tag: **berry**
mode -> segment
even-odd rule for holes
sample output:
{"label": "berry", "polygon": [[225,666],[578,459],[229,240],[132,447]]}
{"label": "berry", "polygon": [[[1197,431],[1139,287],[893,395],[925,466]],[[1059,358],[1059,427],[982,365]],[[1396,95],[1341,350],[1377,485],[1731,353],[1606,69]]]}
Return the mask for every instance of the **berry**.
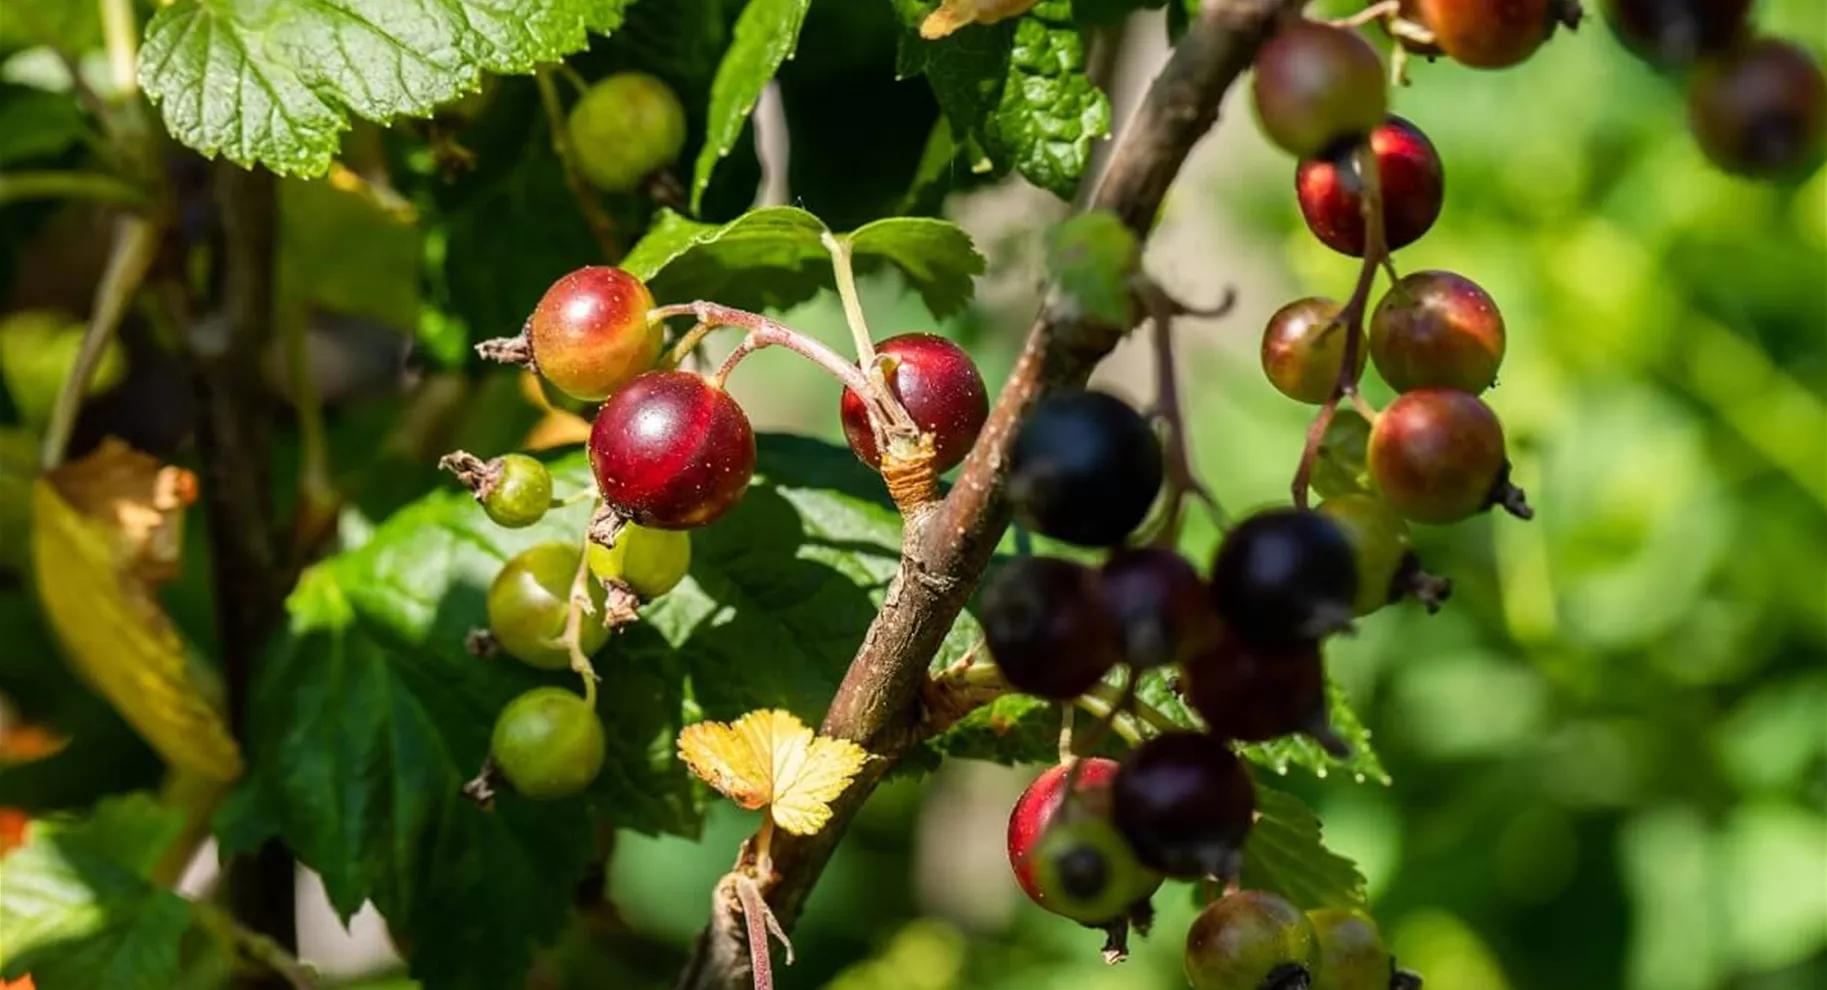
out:
{"label": "berry", "polygon": [[665,82],[640,72],[623,72],[601,79],[591,86],[570,112],[567,126],[580,170],[591,183],[608,193],[634,192],[648,176],[673,163],[682,151],[686,136],[686,113],[677,96]]}
{"label": "berry", "polygon": [[1258,52],[1252,91],[1258,119],[1267,138],[1298,158],[1312,157],[1363,138],[1382,122],[1387,112],[1387,86],[1384,67],[1374,48],[1353,30],[1302,19],[1285,24]]}
{"label": "berry", "polygon": [[1752,42],[1713,63],[1703,65],[1693,78],[1689,92],[1689,122],[1702,150],[1715,165],[1728,172],[1751,177],[1784,178],[1802,175],[1819,163],[1827,135],[1827,83],[1817,62],[1804,49],[1783,41],[1768,39]]}
{"label": "berry", "polygon": [[582,401],[600,401],[655,364],[662,346],[663,325],[647,320],[655,301],[644,283],[628,272],[615,268],[591,265],[574,271],[555,281],[536,306],[525,330],[539,372],[561,391]]}
{"label": "berry", "polygon": [[1573,27],[1578,25],[1578,5],[1564,0],[1417,0],[1415,7],[1418,21],[1433,32],[1436,45],[1444,54],[1465,65],[1478,68],[1505,68],[1526,60],[1549,38],[1557,21]]}
{"label": "berry", "polygon": [[1503,317],[1492,299],[1479,285],[1464,277],[1444,270],[1409,273],[1387,292],[1374,311],[1369,328],[1370,353],[1382,378],[1398,391],[1404,392],[1422,388],[1449,388],[1476,394],[1494,385],[1505,351],[1506,339]]}
{"label": "berry", "polygon": [[1357,566],[1350,542],[1336,523],[1317,513],[1290,507],[1263,511],[1233,526],[1221,543],[1212,571],[1212,595],[1218,613],[1239,636],[1252,643],[1279,645],[1314,639],[1348,623],[1357,593]]}
{"label": "berry", "polygon": [[1145,419],[1121,400],[1102,392],[1080,391],[1051,396],[1038,403],[1023,424],[1012,448],[1008,491],[1019,518],[1033,530],[1069,543],[1095,547],[1119,545],[1144,519],[1162,484],[1165,465],[1159,439]]}
{"label": "berry", "polygon": [[492,733],[490,753],[496,767],[517,792],[530,799],[547,800],[571,796],[584,790],[599,773],[605,758],[605,731],[593,708],[579,696],[563,688],[543,687],[527,691],[510,702],[499,715]]}
{"label": "berry", "polygon": [[[988,396],[984,381],[968,354],[955,343],[933,334],[912,333],[889,338],[876,345],[889,385],[917,426],[934,439],[934,469],[943,472],[961,463],[972,447],[988,413]],[[865,401],[852,390],[846,388],[839,403],[844,432],[851,448],[864,463],[879,470],[881,460]]]}
{"label": "berry", "polygon": [[1346,407],[1337,410],[1324,431],[1311,474],[1310,482],[1312,489],[1323,497],[1370,491],[1367,461],[1367,449],[1372,424],[1353,408]]}
{"label": "berry", "polygon": [[651,600],[666,594],[679,584],[688,573],[691,559],[691,541],[688,533],[629,524],[620,531],[613,546],[605,547],[593,542],[588,545],[589,564],[596,577],[603,581],[621,581],[643,600]]}
{"label": "berry", "polygon": [[1036,901],[1052,912],[1085,924],[1100,925],[1120,920],[1133,905],[1151,895],[1161,882],[1161,876],[1142,865],[1107,818],[1063,815],[1046,829],[1029,857],[1037,895]]}
{"label": "berry", "polygon": [[[1072,764],[1062,764],[1047,769],[1028,786],[1012,809],[1007,829],[1007,846],[1011,867],[1020,886],[1036,902],[1046,906],[1035,880],[1031,852],[1042,835],[1054,821],[1063,805],[1062,797]],[[1079,811],[1095,817],[1109,817],[1109,785],[1119,769],[1115,760],[1099,757],[1086,757],[1074,783],[1073,791]]]}
{"label": "berry", "polygon": [[1187,732],[1160,735],[1137,746],[1125,758],[1112,784],[1112,819],[1143,864],[1179,879],[1230,878],[1240,866],[1241,849],[1253,823],[1255,792],[1247,769],[1224,742],[1209,735]]}
{"label": "berry", "polygon": [[[1413,243],[1430,230],[1441,213],[1444,195],[1444,171],[1436,150],[1424,133],[1410,122],[1393,114],[1369,133],[1370,147],[1377,161],[1387,248],[1393,251]],[[1302,215],[1313,234],[1334,251],[1360,258],[1367,249],[1360,180],[1348,150],[1345,156],[1308,158],[1300,163],[1296,172],[1296,192]]]}
{"label": "berry", "polygon": [[480,503],[491,520],[504,528],[523,528],[540,522],[552,505],[553,485],[549,470],[538,460],[523,454],[508,454],[498,459],[492,472],[492,479],[486,482],[479,496]]}
{"label": "berry", "polygon": [[[576,545],[554,542],[535,545],[507,561],[494,579],[487,594],[486,609],[490,633],[505,652],[531,666],[543,669],[562,669],[570,666],[570,654],[561,640],[568,619],[570,593],[580,562],[580,551]],[[608,628],[586,615],[580,626],[580,647],[586,656],[595,653],[608,638]],[[599,617],[605,598],[601,587],[587,582]]]}
{"label": "berry", "polygon": [[1390,990],[1393,965],[1375,921],[1356,910],[1330,909],[1307,912],[1307,916],[1315,931],[1317,951],[1317,964],[1313,973],[1312,990]]}
{"label": "berry", "polygon": [[1116,551],[1101,570],[1100,593],[1103,607],[1114,619],[1124,659],[1137,670],[1179,663],[1209,647],[1217,637],[1217,621],[1206,586],[1192,566],[1176,552],[1165,548],[1146,547]]}
{"label": "berry", "polygon": [[1403,517],[1418,522],[1444,524],[1466,519],[1491,505],[1505,487],[1507,470],[1503,430],[1496,416],[1482,401],[1469,393],[1446,389],[1421,389],[1400,395],[1376,418],[1368,449],[1371,474],[1383,499]]}
{"label": "berry", "polygon": [[1402,590],[1396,584],[1411,556],[1411,539],[1406,522],[1382,500],[1367,494],[1349,494],[1326,499],[1316,510],[1335,523],[1351,542],[1357,567],[1357,594],[1354,607],[1358,616],[1368,615],[1401,596]]}
{"label": "berry", "polygon": [[[1333,300],[1311,297],[1289,303],[1273,314],[1265,329],[1261,347],[1261,361],[1265,375],[1279,392],[1297,401],[1318,405],[1329,399],[1339,379],[1347,333],[1344,325],[1335,322],[1341,307]],[[1356,359],[1356,371],[1361,374],[1367,356],[1361,350]]]}
{"label": "berry", "polygon": [[653,371],[637,377],[615,394],[597,413],[589,441],[590,461],[600,490],[607,503],[641,525],[664,529],[686,529],[706,525],[730,510],[748,488],[757,458],[754,434],[743,410],[723,389],[700,375],[679,371]]}
{"label": "berry", "polygon": [[1318,959],[1315,931],[1308,917],[1285,899],[1265,892],[1241,891],[1224,897],[1205,908],[1188,929],[1184,970],[1193,990],[1292,990],[1304,986]]}
{"label": "berry", "polygon": [[1202,716],[1214,736],[1244,742],[1263,742],[1298,733],[1306,734],[1335,755],[1348,755],[1347,746],[1332,732],[1328,720],[1325,670],[1317,642],[1309,641],[1278,647],[1257,647],[1226,631],[1216,646],[1183,666],[1182,691],[1189,705]]}
{"label": "berry", "polygon": [[1743,36],[1753,0],[1606,0],[1604,9],[1607,20],[1621,42],[1634,53],[1654,66],[1677,67],[1687,65],[1701,55],[1720,52],[1729,48]]}
{"label": "berry", "polygon": [[1053,700],[1071,700],[1092,687],[1117,663],[1120,654],[1116,626],[1098,598],[1097,572],[1076,562],[1050,557],[1023,557],[1004,566],[984,586],[979,617],[987,646],[1004,679],[1018,691]]}

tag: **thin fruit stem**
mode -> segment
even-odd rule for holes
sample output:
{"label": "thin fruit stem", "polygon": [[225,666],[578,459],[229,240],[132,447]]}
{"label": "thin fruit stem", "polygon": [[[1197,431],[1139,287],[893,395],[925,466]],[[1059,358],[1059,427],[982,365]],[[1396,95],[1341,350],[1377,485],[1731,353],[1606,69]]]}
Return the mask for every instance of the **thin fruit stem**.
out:
{"label": "thin fruit stem", "polygon": [[769,346],[782,346],[803,356],[837,379],[845,387],[865,396],[869,394],[868,384],[859,368],[845,360],[828,346],[763,315],[705,301],[656,307],[649,315],[650,320],[690,315],[712,328],[735,327],[746,329],[749,333],[711,379],[721,387],[736,365],[751,353]]}
{"label": "thin fruit stem", "polygon": [[1058,738],[1058,756],[1060,764],[1071,762],[1075,757],[1074,734],[1074,719],[1075,709],[1071,703],[1063,702],[1059,704],[1061,726]]}
{"label": "thin fruit stem", "polygon": [[1092,695],[1084,695],[1075,701],[1076,706],[1101,719],[1110,719],[1110,729],[1132,746],[1140,745],[1146,738],[1134,718],[1116,708],[1105,701]]}
{"label": "thin fruit stem", "polygon": [[[1177,314],[1195,312],[1179,304],[1155,283],[1145,280],[1137,289],[1150,315],[1151,337],[1154,351],[1157,394],[1154,413],[1166,425],[1169,436],[1166,446],[1167,471],[1164,513],[1150,542],[1158,546],[1172,547],[1177,544],[1185,513],[1185,501],[1190,496],[1204,503],[1222,526],[1226,515],[1215,498],[1199,479],[1192,465],[1188,431],[1179,396],[1173,336],[1173,320]],[[1219,306],[1200,314],[1219,317],[1229,310],[1235,295],[1229,293]]]}
{"label": "thin fruit stem", "polygon": [[47,171],[23,171],[0,174],[0,205],[16,201],[36,199],[78,199],[125,206],[137,206],[145,202],[144,194],[132,185],[110,175],[97,172]]}
{"label": "thin fruit stem", "polygon": [[[1082,757],[1090,755],[1120,717],[1126,717],[1128,707],[1136,699],[1137,679],[1133,671],[1126,666],[1122,668],[1124,684],[1118,697],[1083,736],[1074,738],[1064,727],[1069,725],[1072,708],[1069,703],[1062,710],[1061,760],[1070,764],[1062,787],[1068,801],[1076,800],[1076,785],[1086,763]],[[1082,706],[1085,702],[1082,696],[1077,702]]]}
{"label": "thin fruit stem", "polygon": [[130,100],[137,92],[137,42],[138,34],[132,0],[100,0],[100,12],[111,77],[117,99]]}
{"label": "thin fruit stem", "polygon": [[[1150,727],[1161,733],[1183,731],[1186,727],[1176,723],[1167,715],[1138,697],[1132,696],[1129,700],[1127,710]],[[1115,705],[1122,697],[1121,692],[1108,685],[1100,683],[1087,692],[1087,696],[1097,699],[1107,705]]]}
{"label": "thin fruit stem", "polygon": [[1351,16],[1331,21],[1332,26],[1354,29],[1375,21],[1396,15],[1400,9],[1400,0],[1382,0]]}
{"label": "thin fruit stem", "polygon": [[854,343],[858,363],[870,385],[868,390],[858,394],[867,395],[886,417],[882,424],[876,424],[878,445],[883,445],[887,438],[884,433],[913,437],[918,436],[919,430],[895,393],[890,388],[874,347],[856,286],[850,243],[827,230],[821,233],[821,242],[831,256],[835,282]]}
{"label": "thin fruit stem", "polygon": [[705,322],[700,321],[684,334],[662,359],[658,367],[665,370],[678,369],[695,350],[706,336],[717,327]]}
{"label": "thin fruit stem", "polygon": [[191,901],[190,906],[199,922],[237,955],[256,963],[285,982],[293,990],[317,990],[316,976],[308,967],[289,953],[273,939],[247,928],[218,906],[207,901]]}
{"label": "thin fruit stem", "polygon": [[590,601],[588,584],[591,574],[589,563],[589,540],[587,536],[580,548],[580,560],[570,587],[566,622],[561,639],[569,654],[572,668],[584,681],[584,698],[587,705],[594,709],[596,700],[598,676],[591,661],[583,652],[581,644],[583,618],[586,613],[594,614],[596,610]]}
{"label": "thin fruit stem", "polygon": [[146,218],[134,216],[121,219],[106,270],[98,284],[89,323],[82,340],[75,363],[60,388],[41,444],[41,464],[47,471],[61,464],[84,395],[102,356],[158,252],[161,232],[157,224]]}
{"label": "thin fruit stem", "polygon": [[603,209],[593,190],[583,176],[570,140],[567,121],[549,67],[541,67],[536,74],[536,80],[547,121],[554,152],[560,161],[566,182],[578,204],[606,260],[617,261],[623,256],[615,236],[614,224]]}

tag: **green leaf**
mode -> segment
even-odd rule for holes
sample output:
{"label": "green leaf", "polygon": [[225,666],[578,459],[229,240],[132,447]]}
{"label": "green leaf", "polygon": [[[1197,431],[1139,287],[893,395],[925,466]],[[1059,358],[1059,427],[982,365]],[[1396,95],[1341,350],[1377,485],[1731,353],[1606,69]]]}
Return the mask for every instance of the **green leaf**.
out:
{"label": "green leaf", "polygon": [[1018,19],[987,26],[974,26],[933,42],[918,37],[918,25],[937,4],[926,0],[894,0],[906,30],[897,69],[903,77],[925,74],[955,131],[982,151],[979,167],[1001,171],[1013,167],[1031,181],[1066,199],[1074,194],[1088,164],[1092,142],[1108,134],[1111,114],[1107,97],[1085,74],[1085,43],[1068,0],[1046,0]]}
{"label": "green leaf", "polygon": [[90,50],[100,48],[103,42],[99,4],[58,0],[7,0],[5,16],[0,16],[0,51],[45,44],[74,57]]}
{"label": "green leaf", "polygon": [[1114,326],[1129,326],[1133,321],[1134,297],[1130,282],[1140,268],[1140,247],[1133,233],[1112,213],[1102,209],[1075,215],[1052,228],[1046,239],[1046,265],[1060,291],[1091,319]]}
{"label": "green leaf", "polygon": [[179,810],[163,807],[147,794],[135,794],[100,802],[86,819],[71,821],[35,821],[29,830],[27,843],[6,857],[0,892],[0,930],[6,931],[6,953],[0,975],[11,980],[30,972],[40,990],[83,990],[101,987],[122,990],[163,990],[173,985],[179,969],[180,942],[193,921],[189,902],[149,880],[152,870],[184,829],[184,816]]}
{"label": "green leaf", "polygon": [[55,155],[82,138],[85,126],[81,112],[73,99],[66,95],[8,86],[0,90],[0,167],[9,166],[21,161]]}
{"label": "green leaf", "polygon": [[692,210],[697,213],[717,162],[730,153],[764,89],[784,61],[792,57],[811,0],[750,0],[736,22],[733,38],[722,59],[711,89],[708,133],[696,160],[692,185]]}
{"label": "green leaf", "polygon": [[[1387,785],[1392,781],[1370,743],[1370,733],[1353,710],[1341,686],[1328,677],[1329,715],[1333,730],[1351,749],[1350,755],[1343,759],[1333,756],[1306,735],[1287,736],[1273,741],[1239,746],[1239,752],[1253,762],[1276,773],[1285,775],[1292,766],[1300,766],[1323,778],[1336,770],[1351,774],[1357,781],[1373,780]],[[1138,698],[1178,725],[1191,729],[1202,729],[1203,724],[1168,683],[1168,675],[1161,670],[1144,673],[1138,686]]]}
{"label": "green leaf", "polygon": [[1241,880],[1243,888],[1275,892],[1303,909],[1342,908],[1364,908],[1366,903],[1365,879],[1352,861],[1325,847],[1320,820],[1297,797],[1257,783],[1257,819],[1246,842]]}
{"label": "green leaf", "polygon": [[425,116],[440,104],[478,88],[480,73],[519,74],[584,48],[588,29],[603,30],[618,24],[627,0],[413,0],[371,5],[350,0],[179,0],[159,10],[148,25],[140,60],[140,84],[161,109],[171,134],[210,158],[220,153],[243,167],[261,163],[277,172],[317,175],[327,170],[352,113],[382,123],[398,116]]}
{"label": "green leaf", "polygon": [[[819,238],[827,228],[812,214],[793,207],[770,207],[752,211],[725,225],[704,224],[667,211],[623,260],[622,266],[647,281],[660,302],[708,299],[745,309],[784,309],[805,300],[832,283],[830,259]],[[962,230],[948,221],[916,217],[880,219],[845,236],[851,241],[855,268],[864,273],[890,263],[901,271],[935,317],[943,317],[962,309],[974,293],[973,277],[983,272],[985,263]]]}

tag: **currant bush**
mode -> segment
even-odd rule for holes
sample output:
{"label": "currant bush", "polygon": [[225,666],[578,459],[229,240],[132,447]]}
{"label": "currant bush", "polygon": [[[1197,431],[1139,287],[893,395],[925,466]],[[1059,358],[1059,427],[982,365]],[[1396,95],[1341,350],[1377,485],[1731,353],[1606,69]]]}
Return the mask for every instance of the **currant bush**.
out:
{"label": "currant bush", "polygon": [[1443,271],[1421,271],[1408,274],[1389,290],[1375,309],[1369,328],[1370,354],[1380,375],[1395,389],[1404,392],[1422,388],[1447,388],[1477,394],[1494,385],[1506,348],[1505,323],[1495,303],[1479,285],[1460,275]]}
{"label": "currant bush", "polygon": [[[1369,146],[1377,164],[1387,249],[1392,251],[1412,244],[1428,232],[1439,217],[1444,203],[1444,168],[1432,143],[1416,125],[1394,114],[1369,132]],[[1298,203],[1309,230],[1333,251],[1360,258],[1366,250],[1366,231],[1363,213],[1362,181],[1350,152],[1303,160],[1297,167],[1295,180]]]}
{"label": "currant bush", "polygon": [[1156,498],[1164,478],[1164,461],[1159,439],[1147,421],[1124,401],[1100,391],[1079,391],[1052,396],[1039,402],[1021,426],[1011,454],[1008,492],[1019,518],[1039,533],[1082,546],[1102,547],[1118,545],[1141,524]]}
{"label": "currant bush", "polygon": [[563,688],[543,687],[525,692],[507,705],[496,720],[489,751],[497,769],[518,794],[534,800],[551,800],[579,794],[598,776],[605,758],[605,734],[600,720],[585,699]]}
{"label": "currant bush", "polygon": [[[510,559],[497,574],[487,593],[486,606],[490,634],[506,653],[533,667],[556,670],[570,666],[571,659],[563,638],[569,616],[571,591],[583,556],[577,545],[554,542],[535,545]],[[590,587],[590,599],[597,617],[582,616],[578,646],[586,657],[596,652],[607,640],[608,630],[600,620],[605,595],[601,587],[585,581]]]}
{"label": "currant bush", "polygon": [[[919,429],[933,438],[935,470],[944,472],[961,463],[970,450],[988,414],[988,392],[980,373],[968,353],[951,340],[931,334],[913,333],[890,338],[875,345],[889,385]],[[879,469],[882,461],[864,399],[848,388],[841,396],[840,417],[850,447],[866,465]]]}
{"label": "currant bush", "polygon": [[527,324],[526,337],[539,372],[559,390],[579,400],[596,401],[604,399],[634,377],[652,368],[661,351],[664,327],[647,319],[655,301],[643,281],[618,268],[592,266],[575,270],[556,281],[541,298]]}
{"label": "currant bush", "polygon": [[744,411],[720,386],[695,373],[677,371],[656,371],[643,374],[618,391],[596,414],[589,441],[589,457],[599,490],[607,504],[641,525],[661,529],[689,529],[709,524],[733,507],[748,488],[755,467],[756,451],[754,434]]}
{"label": "currant bush", "polygon": [[1185,973],[1194,990],[1297,990],[1308,985],[1318,959],[1317,939],[1311,921],[1299,909],[1278,895],[1257,891],[1237,891],[1207,906],[1192,923],[1186,940]]}

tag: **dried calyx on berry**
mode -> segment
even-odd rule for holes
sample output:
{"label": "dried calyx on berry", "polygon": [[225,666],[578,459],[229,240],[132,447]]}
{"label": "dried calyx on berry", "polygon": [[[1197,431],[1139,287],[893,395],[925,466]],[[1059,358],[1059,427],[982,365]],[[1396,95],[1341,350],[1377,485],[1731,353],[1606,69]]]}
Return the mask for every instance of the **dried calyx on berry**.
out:
{"label": "dried calyx on berry", "polygon": [[549,470],[538,460],[523,454],[510,454],[485,462],[464,451],[456,451],[441,458],[439,468],[453,472],[471,492],[493,522],[510,530],[537,524],[553,506],[553,482]]}

